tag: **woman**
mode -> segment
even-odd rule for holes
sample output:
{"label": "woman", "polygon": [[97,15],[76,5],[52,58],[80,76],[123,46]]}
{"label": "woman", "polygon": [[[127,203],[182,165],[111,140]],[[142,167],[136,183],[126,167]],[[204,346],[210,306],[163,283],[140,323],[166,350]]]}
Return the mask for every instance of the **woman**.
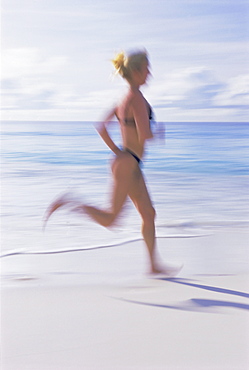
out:
{"label": "woman", "polygon": [[[109,148],[114,152],[115,158],[112,164],[112,172],[114,182],[110,210],[102,210],[91,206],[83,205],[76,205],[76,203],[63,197],[52,203],[47,212],[47,220],[55,210],[62,206],[70,204],[75,207],[71,210],[83,212],[96,222],[105,227],[111,226],[115,221],[128,197],[131,199],[141,216],[142,220],[142,233],[148,252],[151,273],[165,273],[171,275],[174,269],[161,267],[158,262],[156,257],[155,240],[155,210],[153,206],[139,165],[144,153],[145,142],[153,137],[150,126],[151,110],[149,105],[139,89],[143,85],[145,84],[150,74],[150,68],[147,55],[145,51],[133,53],[127,56],[123,53],[119,53],[112,62],[118,73],[127,81],[129,88],[121,103],[109,112],[97,129],[100,135]],[[107,129],[108,125],[115,116],[119,120],[123,144],[122,150],[114,143],[109,134]]]}

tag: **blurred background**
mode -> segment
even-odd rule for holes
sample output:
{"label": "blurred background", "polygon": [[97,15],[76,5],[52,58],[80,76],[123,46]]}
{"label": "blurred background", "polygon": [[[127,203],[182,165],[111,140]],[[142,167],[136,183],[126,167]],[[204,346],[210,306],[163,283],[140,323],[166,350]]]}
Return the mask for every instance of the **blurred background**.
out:
{"label": "blurred background", "polygon": [[98,0],[94,1],[86,0],[2,0],[2,44],[1,48],[2,60],[2,119],[13,120],[41,120],[94,121],[100,119],[103,111],[119,97],[125,84],[119,77],[113,78],[113,69],[110,61],[116,52],[138,48],[146,48],[150,56],[153,76],[149,88],[145,88],[146,95],[156,111],[156,116],[158,121],[191,122],[235,122],[248,121],[249,66],[248,51],[248,2],[244,0],[200,0],[177,0],[173,1],[149,0]]}
{"label": "blurred background", "polygon": [[[94,124],[124,93],[126,86],[121,78],[114,76],[110,60],[117,51],[144,47],[149,51],[153,77],[142,90],[154,109],[156,121],[152,127],[156,137],[147,148],[143,169],[157,212],[157,236],[166,259],[175,258],[186,263],[188,273],[240,272],[248,269],[248,179],[249,139],[248,112],[249,91],[248,52],[248,5],[247,1],[183,0],[166,1],[156,0],[85,1],[73,0],[2,0],[2,89],[1,158],[1,228],[2,273],[5,277],[37,275],[38,271],[54,273],[61,272],[74,273],[79,258],[61,260],[36,258],[36,263],[28,258],[29,253],[49,253],[128,243],[129,249],[115,249],[104,256],[106,271],[111,271],[116,265],[118,274],[123,269],[126,276],[129,263],[133,272],[137,270],[140,259],[140,248],[131,248],[132,243],[140,238],[140,218],[128,201],[122,221],[114,231],[105,230],[86,219],[60,211],[51,218],[46,234],[42,234],[42,218],[48,204],[60,193],[66,190],[75,191],[82,200],[101,206],[108,204],[110,184],[109,164],[112,155],[95,132]],[[207,242],[198,252],[186,238],[202,237],[219,232],[226,236],[215,243]],[[91,255],[85,262],[78,271],[100,271],[104,264]],[[171,249],[173,238],[183,238],[181,248]],[[120,143],[118,128],[114,123],[111,132],[116,142]],[[137,258],[130,259],[137,252]],[[126,255],[127,264],[123,263]]]}

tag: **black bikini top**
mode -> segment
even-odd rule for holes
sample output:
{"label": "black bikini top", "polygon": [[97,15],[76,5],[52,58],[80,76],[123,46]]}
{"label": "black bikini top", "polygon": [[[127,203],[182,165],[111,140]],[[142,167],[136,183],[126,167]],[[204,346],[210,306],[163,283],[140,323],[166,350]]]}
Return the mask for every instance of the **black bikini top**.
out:
{"label": "black bikini top", "polygon": [[[135,126],[136,124],[134,118],[125,118],[123,122],[124,122],[125,125],[130,126]],[[153,120],[153,111],[150,105],[148,103],[148,116],[150,121]],[[117,119],[120,121],[120,119],[116,114]]]}

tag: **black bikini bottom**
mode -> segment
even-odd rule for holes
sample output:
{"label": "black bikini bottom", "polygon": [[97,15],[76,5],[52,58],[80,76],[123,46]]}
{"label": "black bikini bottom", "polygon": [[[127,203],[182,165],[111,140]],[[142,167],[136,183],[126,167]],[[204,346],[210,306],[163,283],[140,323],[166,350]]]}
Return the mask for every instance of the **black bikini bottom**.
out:
{"label": "black bikini bottom", "polygon": [[129,149],[128,148],[124,148],[124,151],[129,153],[130,154],[135,158],[138,163],[138,165],[141,161],[139,157]]}

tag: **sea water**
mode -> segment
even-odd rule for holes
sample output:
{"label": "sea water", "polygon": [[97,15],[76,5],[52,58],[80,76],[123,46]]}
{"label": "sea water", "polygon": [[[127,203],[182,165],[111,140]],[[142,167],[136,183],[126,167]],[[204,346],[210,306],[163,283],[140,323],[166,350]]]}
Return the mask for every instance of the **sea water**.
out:
{"label": "sea water", "polygon": [[[141,221],[133,205],[128,200],[116,227],[110,230],[103,228],[82,215],[70,214],[63,210],[54,213],[49,221],[45,234],[42,230],[43,215],[50,202],[57,196],[65,191],[70,191],[85,203],[92,204],[103,208],[109,205],[112,184],[110,166],[113,155],[98,135],[92,122],[1,122],[1,255],[3,280],[17,276],[21,277],[54,274],[92,273],[98,271],[103,274],[113,270],[113,266],[117,266],[117,275],[120,271],[120,263],[127,268],[132,265],[133,257],[137,262],[133,244],[141,239],[140,229]],[[169,244],[170,238],[193,238],[219,231],[232,230],[243,233],[248,230],[249,220],[248,172],[249,162],[249,123],[176,123],[162,122],[154,125],[155,138],[148,143],[143,161],[142,168],[152,200],[157,212],[156,227],[158,240],[165,240],[165,249]],[[111,135],[117,144],[121,144],[117,123],[110,126]],[[245,262],[246,254],[242,250],[241,260]]]}

